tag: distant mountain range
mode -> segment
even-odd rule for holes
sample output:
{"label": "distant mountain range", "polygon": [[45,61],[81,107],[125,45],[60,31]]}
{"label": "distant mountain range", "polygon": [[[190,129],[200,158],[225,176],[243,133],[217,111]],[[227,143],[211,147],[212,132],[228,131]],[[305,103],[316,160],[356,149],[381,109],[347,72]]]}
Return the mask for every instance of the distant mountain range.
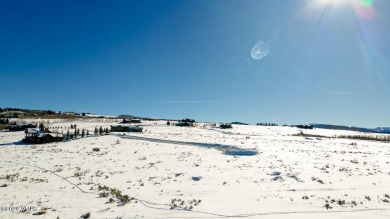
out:
{"label": "distant mountain range", "polygon": [[390,134],[390,127],[385,127],[369,128],[354,127],[338,125],[320,124],[310,124],[315,128],[329,129],[338,130],[344,130],[351,131],[364,132],[375,133],[386,134]]}

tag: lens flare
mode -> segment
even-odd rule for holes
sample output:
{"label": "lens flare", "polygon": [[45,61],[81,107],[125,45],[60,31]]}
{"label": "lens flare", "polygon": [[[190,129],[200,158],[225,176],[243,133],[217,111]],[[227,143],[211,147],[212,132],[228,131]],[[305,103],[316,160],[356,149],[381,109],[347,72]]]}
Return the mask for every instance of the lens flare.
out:
{"label": "lens flare", "polygon": [[355,14],[362,18],[367,19],[371,19],[375,17],[376,13],[374,7],[374,0],[315,0],[317,1],[312,1],[308,4],[312,4],[315,8],[324,8],[338,10],[343,11],[345,8],[352,7],[355,12]]}
{"label": "lens flare", "polygon": [[358,15],[362,18],[369,19],[371,19],[375,17],[375,10],[373,6],[374,4],[374,0],[356,0],[354,1],[353,2],[353,6],[356,13]]}
{"label": "lens flare", "polygon": [[365,7],[369,7],[373,6],[374,0],[359,0],[361,6]]}

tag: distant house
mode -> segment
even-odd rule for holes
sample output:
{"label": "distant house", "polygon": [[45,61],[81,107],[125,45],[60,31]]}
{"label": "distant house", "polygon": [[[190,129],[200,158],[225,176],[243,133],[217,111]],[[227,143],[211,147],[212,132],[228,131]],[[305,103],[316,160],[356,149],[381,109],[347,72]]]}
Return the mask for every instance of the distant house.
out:
{"label": "distant house", "polygon": [[194,126],[193,123],[187,122],[181,122],[174,124],[177,126],[186,127],[190,127]]}
{"label": "distant house", "polygon": [[193,123],[197,122],[193,119],[190,119],[186,118],[182,120],[181,121],[181,122],[186,123]]}
{"label": "distant house", "polygon": [[34,124],[30,124],[26,125],[7,125],[5,128],[6,130],[11,131],[23,131],[28,128],[34,128],[37,126]]}
{"label": "distant house", "polygon": [[134,119],[126,120],[128,119],[123,119],[121,123],[123,124],[130,123],[141,123],[141,120],[139,119]]}
{"label": "distant house", "polygon": [[180,120],[181,121],[175,124],[176,126],[187,127],[191,127],[195,125],[193,123],[197,122],[193,119],[192,119],[184,118],[186,119]]}
{"label": "distant house", "polygon": [[143,128],[138,126],[126,126],[119,125],[115,126],[111,126],[111,128],[110,132],[142,132]]}
{"label": "distant house", "polygon": [[29,143],[40,144],[45,143],[58,142],[63,141],[64,137],[63,134],[57,133],[46,133],[42,132],[38,129],[34,128],[27,128],[25,131],[26,136],[25,137],[23,140],[24,142]]}

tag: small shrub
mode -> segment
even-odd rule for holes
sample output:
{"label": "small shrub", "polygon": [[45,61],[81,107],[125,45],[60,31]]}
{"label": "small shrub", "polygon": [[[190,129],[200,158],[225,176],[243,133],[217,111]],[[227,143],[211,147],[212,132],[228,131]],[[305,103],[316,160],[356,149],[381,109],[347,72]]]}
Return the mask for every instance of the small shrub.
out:
{"label": "small shrub", "polygon": [[43,210],[33,213],[33,215],[42,215],[46,214],[46,211]]}
{"label": "small shrub", "polygon": [[99,197],[108,197],[109,195],[109,193],[107,192],[101,192],[100,194],[99,192]]}
{"label": "small shrub", "polygon": [[91,215],[90,212],[88,212],[84,214],[80,217],[85,219],[90,218]]}
{"label": "small shrub", "polygon": [[344,205],[345,205],[345,200],[340,200],[340,198],[337,202],[337,204],[341,206]]}
{"label": "small shrub", "polygon": [[328,203],[323,206],[327,209],[332,209],[333,207]]}

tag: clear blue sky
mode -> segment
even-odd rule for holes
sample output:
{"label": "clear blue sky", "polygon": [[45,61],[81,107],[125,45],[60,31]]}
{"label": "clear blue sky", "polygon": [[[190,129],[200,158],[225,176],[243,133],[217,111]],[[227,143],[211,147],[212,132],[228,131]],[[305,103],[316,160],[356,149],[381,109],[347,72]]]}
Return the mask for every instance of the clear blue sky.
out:
{"label": "clear blue sky", "polygon": [[[116,115],[121,114],[178,119],[187,117],[202,121],[228,122],[239,121],[252,123],[261,122],[276,122],[281,124],[325,123],[373,127],[390,125],[390,0],[236,0],[207,0],[73,1],[2,1],[0,12],[0,107],[14,107],[98,113]],[[255,60],[251,56],[251,50],[258,41],[268,43],[270,51],[264,58]]]}

